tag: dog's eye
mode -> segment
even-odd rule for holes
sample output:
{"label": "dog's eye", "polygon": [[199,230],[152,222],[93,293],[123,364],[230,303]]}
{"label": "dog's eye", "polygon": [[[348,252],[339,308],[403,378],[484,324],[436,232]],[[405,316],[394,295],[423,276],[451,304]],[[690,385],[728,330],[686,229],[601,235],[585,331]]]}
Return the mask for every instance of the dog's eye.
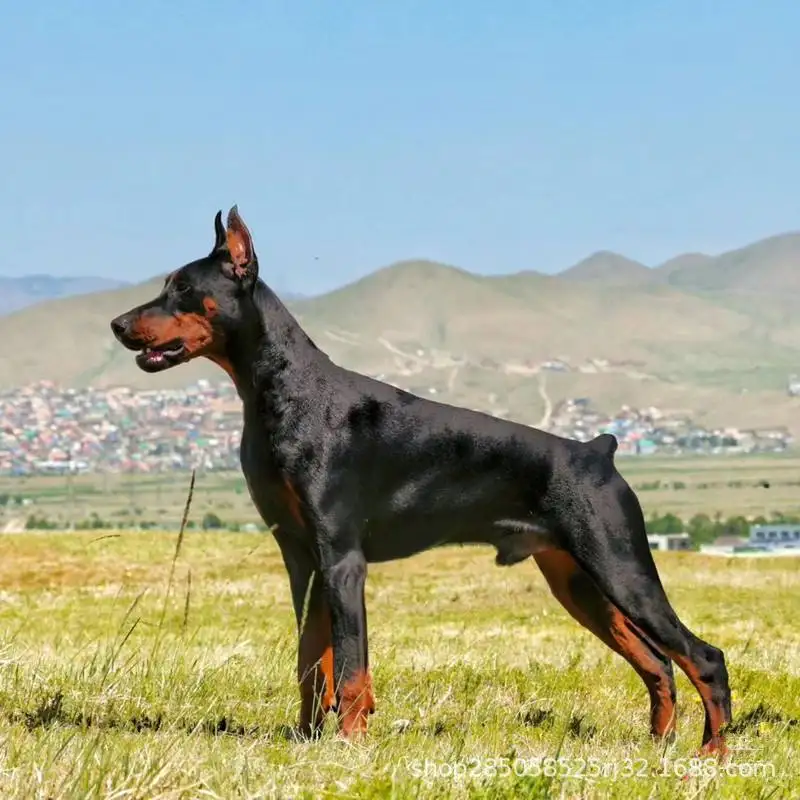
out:
{"label": "dog's eye", "polygon": [[174,286],[174,290],[179,294],[183,295],[191,291],[191,286],[188,282],[184,281],[177,281]]}

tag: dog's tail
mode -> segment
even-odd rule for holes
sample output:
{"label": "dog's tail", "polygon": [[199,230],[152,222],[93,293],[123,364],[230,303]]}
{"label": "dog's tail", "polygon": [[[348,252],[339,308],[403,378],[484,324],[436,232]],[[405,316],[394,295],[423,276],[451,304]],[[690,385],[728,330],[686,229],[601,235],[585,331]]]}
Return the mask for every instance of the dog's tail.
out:
{"label": "dog's tail", "polygon": [[607,433],[602,433],[585,444],[594,451],[612,460],[618,448],[618,441],[614,435]]}

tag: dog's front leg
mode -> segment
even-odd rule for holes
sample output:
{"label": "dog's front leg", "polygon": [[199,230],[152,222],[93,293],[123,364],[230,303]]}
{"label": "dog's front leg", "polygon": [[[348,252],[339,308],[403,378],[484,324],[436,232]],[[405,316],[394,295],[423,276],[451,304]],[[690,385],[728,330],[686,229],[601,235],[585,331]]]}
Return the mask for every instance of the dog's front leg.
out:
{"label": "dog's front leg", "polygon": [[339,721],[341,732],[347,738],[366,733],[368,715],[374,712],[375,704],[368,662],[367,622],[364,591],[367,571],[366,561],[361,551],[351,550],[345,554],[325,560],[323,567],[323,577],[331,616],[334,660],[334,679]]}
{"label": "dog's front leg", "polygon": [[321,580],[313,578],[299,639],[297,674],[301,697],[301,706],[299,728],[302,735],[314,737],[320,733],[325,719],[325,714],[335,705],[333,671],[333,658],[330,614],[321,589]]}
{"label": "dog's front leg", "polygon": [[327,712],[335,706],[334,688],[331,620],[319,567],[298,541],[284,537],[279,540],[290,579],[292,599],[299,632],[297,672],[301,703],[298,731],[302,736],[316,737],[321,731]]}

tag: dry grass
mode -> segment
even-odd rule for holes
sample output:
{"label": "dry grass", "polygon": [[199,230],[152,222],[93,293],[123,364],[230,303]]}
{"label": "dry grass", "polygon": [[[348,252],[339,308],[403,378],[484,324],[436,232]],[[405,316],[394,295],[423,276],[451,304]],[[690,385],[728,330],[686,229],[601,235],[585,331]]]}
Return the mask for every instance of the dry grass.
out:
{"label": "dry grass", "polygon": [[[623,474],[639,492],[646,514],[673,512],[688,520],[696,512],[724,515],[769,516],[774,512],[800,515],[800,456],[669,457],[618,458],[618,465]],[[22,494],[33,502],[23,509],[0,510],[0,526],[10,517],[42,514],[66,527],[95,513],[105,520],[118,523],[142,520],[158,521],[177,529],[185,497],[186,476],[169,474],[152,476],[89,475],[68,479],[64,477],[0,478],[0,493]],[[241,524],[261,521],[253,507],[240,472],[205,474],[198,482],[193,505],[193,519],[198,523],[206,511],[213,511],[226,522]],[[657,481],[662,483],[661,489],[644,489]],[[686,485],[683,489],[670,488],[676,481]],[[770,482],[769,490],[759,486],[762,481]],[[84,569],[93,570],[93,565],[85,564]]]}
{"label": "dry grass", "polygon": [[[687,520],[696,513],[720,514],[724,517],[739,515],[750,517],[762,515],[769,517],[775,512],[800,516],[800,459],[795,455],[775,455],[771,456],[745,456],[674,458],[642,458],[620,459],[618,463],[621,470],[637,491],[647,514],[672,512]],[[643,490],[645,485],[660,482],[662,488]],[[676,484],[684,483],[684,488],[671,488]],[[768,483],[770,488],[764,488],[762,482]]]}
{"label": "dry grass", "polygon": [[[0,797],[163,798],[309,796],[388,797],[789,797],[799,777],[800,713],[800,572],[792,559],[727,561],[690,554],[666,554],[658,560],[672,601],[688,625],[727,651],[734,694],[733,763],[762,773],[759,777],[676,777],[698,745],[703,721],[699,701],[682,675],[679,679],[680,739],[665,751],[648,741],[646,693],[631,669],[565,615],[532,564],[498,570],[486,548],[453,548],[371,568],[368,584],[371,648],[378,703],[368,742],[354,746],[338,741],[330,728],[318,744],[288,741],[285,728],[296,719],[298,700],[294,682],[295,633],[286,576],[272,538],[263,534],[206,534],[186,532],[175,566],[173,592],[164,603],[177,543],[174,534],[17,534],[0,538],[0,588],[3,640],[0,646]],[[536,759],[560,756],[562,777],[534,776]]]}

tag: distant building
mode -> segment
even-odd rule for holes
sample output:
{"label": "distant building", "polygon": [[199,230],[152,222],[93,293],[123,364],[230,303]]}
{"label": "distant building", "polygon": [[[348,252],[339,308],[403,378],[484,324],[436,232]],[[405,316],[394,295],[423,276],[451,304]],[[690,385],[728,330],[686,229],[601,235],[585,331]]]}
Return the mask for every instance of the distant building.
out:
{"label": "distant building", "polygon": [[563,361],[559,360],[550,360],[542,363],[541,368],[545,370],[561,372],[568,372],[570,369],[569,365]]}
{"label": "distant building", "polygon": [[763,546],[771,550],[796,550],[800,555],[800,525],[791,524],[773,524],[771,525],[752,525],[750,531],[749,544],[755,546]]}
{"label": "distant building", "polygon": [[728,548],[744,547],[748,546],[749,540],[745,537],[730,535],[721,535],[715,539],[712,545],[716,547],[730,547]]}
{"label": "distant building", "polygon": [[688,533],[682,532],[683,533],[661,534],[647,534],[648,542],[651,550],[658,551],[687,551],[692,549],[691,539]]}
{"label": "distant building", "polygon": [[790,524],[773,524],[769,525],[751,525],[748,539],[739,539],[735,541],[722,541],[723,536],[710,545],[705,545],[700,548],[702,553],[713,555],[738,556],[752,555],[767,556],[800,556],[800,525]]}

